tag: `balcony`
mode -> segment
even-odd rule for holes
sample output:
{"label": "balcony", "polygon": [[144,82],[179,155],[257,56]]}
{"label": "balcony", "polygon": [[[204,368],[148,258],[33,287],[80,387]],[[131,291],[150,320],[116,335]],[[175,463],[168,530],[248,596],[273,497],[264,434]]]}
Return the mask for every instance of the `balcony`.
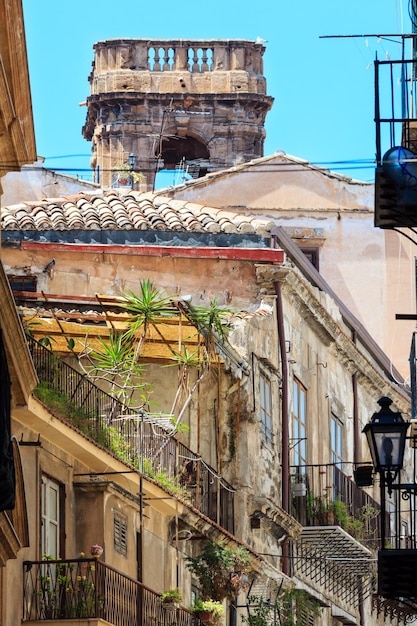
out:
{"label": "balcony", "polygon": [[248,40],[209,40],[200,39],[186,40],[165,39],[153,40],[136,38],[132,39],[109,40],[97,42],[94,47],[95,51],[95,61],[90,79],[92,83],[92,93],[99,93],[104,90],[96,88],[93,77],[97,76],[99,81],[107,72],[129,70],[133,74],[145,72],[160,73],[183,72],[186,78],[186,72],[193,74],[214,73],[219,74],[230,71],[261,74],[263,67],[262,59],[265,49],[262,43]]}
{"label": "balcony", "polygon": [[371,548],[378,548],[378,519],[381,506],[362,489],[357,486],[354,481],[337,466],[333,464],[326,465],[312,465],[292,467],[291,486],[293,515],[304,527],[321,526],[339,526],[356,539]]}
{"label": "balcony", "polygon": [[203,514],[229,532],[234,533],[234,488],[222,478],[198,455],[177,440],[169,431],[168,426],[164,426],[144,413],[140,415],[99,388],[88,379],[58,357],[49,349],[28,336],[29,347],[41,386],[36,394],[46,405],[110,452],[138,469],[142,468],[143,474],[155,480],[176,495],[187,501]]}
{"label": "balcony", "polygon": [[373,592],[373,552],[378,546],[378,521],[380,506],[366,492],[356,486],[352,479],[333,463],[328,465],[311,465],[292,468],[291,487],[293,515],[303,526],[300,540],[293,543],[294,574],[308,584],[313,583],[321,588],[322,592],[333,596],[333,601],[349,612],[352,606],[357,607],[360,596],[365,597]]}
{"label": "balcony", "polygon": [[111,567],[94,559],[75,559],[73,560],[59,560],[28,561],[24,562],[23,621],[37,621],[48,620],[53,623],[62,620],[71,620],[78,623],[93,619],[104,620],[114,626],[131,626],[135,624],[151,625],[156,624],[163,626],[174,623],[179,626],[199,626],[201,620],[184,608],[165,609],[161,603],[159,595],[142,584]]}
{"label": "balcony", "polygon": [[[376,154],[377,166],[375,174],[375,225],[381,228],[412,227],[417,226],[417,217],[415,208],[417,200],[417,193],[415,184],[417,148],[417,124],[415,99],[416,87],[416,68],[415,49],[412,58],[407,59],[403,56],[408,53],[409,48],[404,45],[407,35],[403,35],[402,58],[393,60],[375,60],[375,112],[376,134]],[[413,40],[413,48],[417,44]]]}

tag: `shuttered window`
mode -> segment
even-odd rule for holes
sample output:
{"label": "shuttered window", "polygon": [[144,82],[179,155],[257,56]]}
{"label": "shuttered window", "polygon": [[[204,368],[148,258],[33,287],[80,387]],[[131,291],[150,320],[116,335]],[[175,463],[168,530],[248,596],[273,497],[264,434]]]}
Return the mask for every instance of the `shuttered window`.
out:
{"label": "shuttered window", "polygon": [[127,516],[119,512],[114,511],[114,547],[115,551],[124,556],[128,555],[127,554]]}

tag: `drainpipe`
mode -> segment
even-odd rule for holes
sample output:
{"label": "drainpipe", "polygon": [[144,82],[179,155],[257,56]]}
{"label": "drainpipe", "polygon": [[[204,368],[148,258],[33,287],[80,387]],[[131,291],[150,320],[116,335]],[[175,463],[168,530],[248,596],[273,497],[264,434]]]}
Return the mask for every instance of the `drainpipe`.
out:
{"label": "drainpipe", "polygon": [[[361,460],[360,449],[361,451],[360,440],[359,413],[358,406],[358,385],[357,374],[355,371],[352,376],[353,413],[353,447],[354,445],[353,455],[354,469]],[[359,606],[360,624],[365,625],[366,623],[364,607],[364,598],[362,582],[359,587]],[[352,330],[352,340],[356,346],[357,341],[357,334],[356,330]]]}
{"label": "drainpipe", "polygon": [[[352,376],[352,383],[353,405],[353,434],[354,438],[353,445],[354,443],[353,460],[355,465],[361,461],[360,456],[360,452],[361,448],[360,443],[360,430],[359,426],[358,403],[358,395],[357,374],[355,371]],[[356,330],[352,330],[352,340],[356,346],[357,340],[357,335]]]}
{"label": "drainpipe", "polygon": [[[288,404],[288,367],[286,355],[286,348],[283,313],[281,283],[275,282],[277,328],[281,360],[282,380],[282,393],[281,408],[282,430],[282,508],[288,513],[290,513],[290,505],[289,482],[290,478],[289,471],[289,427]],[[283,556],[282,563],[283,574],[290,575],[289,546],[287,538],[282,545]]]}

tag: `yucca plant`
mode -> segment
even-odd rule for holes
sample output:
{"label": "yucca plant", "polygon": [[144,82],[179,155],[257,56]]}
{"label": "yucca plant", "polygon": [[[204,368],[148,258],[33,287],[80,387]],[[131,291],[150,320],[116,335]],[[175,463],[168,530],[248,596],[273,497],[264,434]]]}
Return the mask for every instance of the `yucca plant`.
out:
{"label": "yucca plant", "polygon": [[[208,307],[200,306],[189,308],[178,304],[176,297],[167,295],[166,291],[157,287],[150,279],[140,280],[138,294],[128,289],[118,300],[117,307],[127,313],[124,330],[111,333],[108,340],[99,338],[94,348],[90,348],[87,343],[80,357],[81,365],[90,378],[105,380],[110,386],[112,395],[131,407],[149,410],[150,385],[143,381],[144,369],[140,362],[145,342],[150,339],[150,328],[159,335],[160,339],[171,352],[170,365],[178,367],[178,386],[168,415],[172,415],[173,432],[180,428],[183,415],[200,383],[209,370],[213,359],[217,360],[214,345],[225,340],[227,333],[227,322],[232,311],[227,307],[219,306],[217,298],[213,298]],[[169,318],[178,318],[180,327],[184,314],[195,327],[194,338],[198,333],[200,337],[198,348],[191,350],[185,341],[179,340],[179,347],[176,351],[162,333],[159,326]],[[196,378],[190,384],[190,373],[192,369],[197,372]],[[87,366],[82,365],[86,357],[88,362]],[[138,389],[142,392],[138,399]]]}
{"label": "yucca plant", "polygon": [[232,307],[220,306],[218,302],[216,295],[211,301],[208,306],[190,306],[188,310],[189,317],[196,325],[202,334],[207,337],[211,337],[214,333],[218,338],[223,340],[227,338],[228,330],[227,323],[233,311]]}
{"label": "yucca plant", "polygon": [[141,400],[145,392],[149,392],[149,384],[140,380],[144,370],[143,366],[135,356],[135,342],[131,339],[126,337],[124,333],[110,332],[108,340],[97,338],[98,344],[93,349],[86,345],[79,358],[79,362],[83,370],[89,378],[95,382],[104,380],[109,386],[111,395],[125,404],[129,404],[133,393],[141,390]]}
{"label": "yucca plant", "polygon": [[128,290],[122,297],[119,307],[127,311],[130,315],[128,322],[128,328],[125,334],[126,338],[135,337],[140,330],[140,335],[143,340],[150,325],[156,325],[156,323],[161,322],[162,318],[171,317],[176,315],[177,311],[172,303],[172,297],[167,296],[165,291],[158,289],[150,279],[140,281],[138,294]]}

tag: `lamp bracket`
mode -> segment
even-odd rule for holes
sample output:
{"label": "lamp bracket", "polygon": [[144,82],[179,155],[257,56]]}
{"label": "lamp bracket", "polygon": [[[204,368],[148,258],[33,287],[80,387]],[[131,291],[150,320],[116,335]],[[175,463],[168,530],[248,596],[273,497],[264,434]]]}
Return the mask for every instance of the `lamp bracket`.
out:
{"label": "lamp bracket", "polygon": [[415,483],[401,483],[399,484],[391,485],[391,489],[393,490],[400,491],[401,493],[401,498],[404,500],[409,500],[411,496],[412,495],[417,496],[417,484]]}

